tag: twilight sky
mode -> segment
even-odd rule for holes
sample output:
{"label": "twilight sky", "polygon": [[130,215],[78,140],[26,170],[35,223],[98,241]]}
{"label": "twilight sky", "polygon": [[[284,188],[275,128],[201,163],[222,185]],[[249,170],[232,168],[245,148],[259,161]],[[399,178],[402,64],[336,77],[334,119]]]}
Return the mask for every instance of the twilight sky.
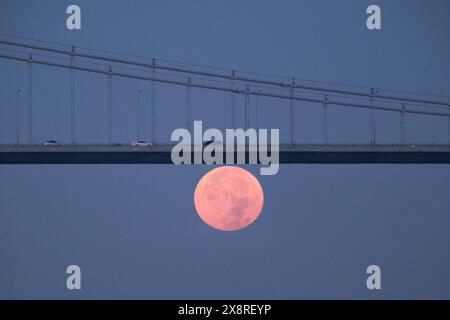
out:
{"label": "twilight sky", "polygon": [[[450,165],[282,165],[276,176],[259,176],[259,166],[244,166],[257,177],[264,190],[264,208],[258,220],[248,228],[232,233],[221,232],[207,226],[194,211],[193,194],[198,180],[212,167],[155,165],[75,165],[21,166],[0,166],[0,298],[176,298],[180,299],[251,298],[297,299],[302,298],[450,298]],[[155,1],[57,1],[3,0],[0,4],[0,39],[13,35],[83,47],[184,62],[322,81],[450,96],[450,4],[447,0],[371,1],[361,0],[321,1]],[[69,71],[34,66],[34,142],[53,139],[69,143]],[[106,80],[104,76],[76,73],[77,143],[106,142]],[[136,136],[135,90],[143,89],[141,126],[144,138],[149,138],[149,83],[133,80],[113,79],[113,137],[115,142],[130,143]],[[0,143],[15,143],[14,91],[19,88],[27,92],[27,65],[0,59]],[[157,84],[157,141],[169,142],[171,130],[185,125],[185,89]],[[368,111],[334,107],[329,114],[329,142],[368,142]],[[228,94],[192,90],[193,120],[203,120],[205,127],[227,128],[230,122],[230,98]],[[407,116],[407,141],[413,143],[448,143],[447,119]],[[297,142],[321,142],[321,109],[307,103],[297,103]],[[261,98],[260,127],[280,128],[282,142],[289,138],[289,102]],[[377,142],[399,143],[399,114],[377,112]],[[67,5],[77,3],[82,9],[82,31],[68,31],[65,25]],[[367,5],[378,3],[382,9],[382,31],[369,31],[365,25]],[[366,289],[366,267],[371,264],[381,265],[383,290],[375,292]],[[78,264],[82,271],[82,291],[66,290],[66,266]],[[20,141],[26,142],[26,101],[24,93],[21,97]],[[239,98],[239,120],[242,124],[243,99]]]}

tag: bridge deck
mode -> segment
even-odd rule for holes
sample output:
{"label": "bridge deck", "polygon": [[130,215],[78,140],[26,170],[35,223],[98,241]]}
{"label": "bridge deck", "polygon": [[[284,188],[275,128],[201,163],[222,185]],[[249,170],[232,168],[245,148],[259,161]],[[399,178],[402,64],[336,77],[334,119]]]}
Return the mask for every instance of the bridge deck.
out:
{"label": "bridge deck", "polygon": [[[279,162],[287,164],[291,163],[334,164],[382,163],[391,164],[450,163],[450,144],[430,145],[417,145],[379,144],[375,145],[357,144],[298,144],[296,145],[280,145]],[[171,157],[172,144],[163,144],[146,147],[134,147],[129,145],[119,144],[110,145],[104,144],[78,144],[76,145],[48,146],[36,145],[0,145],[0,164],[172,164]]]}

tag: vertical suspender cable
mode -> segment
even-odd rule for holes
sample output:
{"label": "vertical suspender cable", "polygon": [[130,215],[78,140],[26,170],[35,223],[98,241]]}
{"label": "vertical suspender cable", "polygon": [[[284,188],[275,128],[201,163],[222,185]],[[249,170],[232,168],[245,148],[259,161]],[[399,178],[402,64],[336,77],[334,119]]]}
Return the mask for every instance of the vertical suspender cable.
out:
{"label": "vertical suspender cable", "polygon": [[294,102],[293,98],[294,94],[295,78],[293,78],[292,81],[292,85],[290,89],[290,111],[291,123],[290,128],[291,126],[290,140],[292,145],[295,145],[295,109]]}
{"label": "vertical suspender cable", "polygon": [[32,55],[30,53],[28,63],[28,126],[29,144],[32,144],[32,133],[33,127],[32,120],[33,122],[32,107],[32,96],[33,92],[32,81],[32,63],[33,63],[32,59]]}
{"label": "vertical suspender cable", "polygon": [[186,129],[188,129],[192,134],[192,122],[191,117],[192,119],[191,100],[191,78],[188,78],[188,84],[186,88],[187,92],[187,97],[186,112],[186,116],[187,124]]}
{"label": "vertical suspender cable", "polygon": [[261,91],[262,90],[258,90],[257,94],[255,96],[255,128],[257,131],[259,128],[259,94]]}
{"label": "vertical suspender cable", "polygon": [[75,52],[75,48],[73,45],[70,57],[71,68],[70,71],[70,140],[72,144],[75,144],[75,71],[74,66]]}
{"label": "vertical suspender cable", "polygon": [[[155,82],[152,80],[151,83],[151,138],[152,144],[156,144],[156,135],[155,131],[156,119],[155,120],[156,112],[155,110],[156,106],[156,91]],[[152,60],[151,76],[151,80],[152,79],[154,79],[154,76],[156,64],[154,57]]]}
{"label": "vertical suspender cable", "polygon": [[401,112],[401,144],[405,144],[406,143],[405,122],[405,105],[403,102]]}
{"label": "vertical suspender cable", "polygon": [[323,135],[324,143],[327,144],[328,142],[328,121],[327,116],[328,116],[327,112],[328,106],[328,95],[326,95],[324,96],[323,109],[323,116],[322,114],[323,120]]}
{"label": "vertical suspender cable", "polygon": [[139,141],[140,139],[140,125],[139,127],[140,122],[139,120],[140,116],[139,105],[140,103],[139,98],[140,92],[138,89],[136,92],[136,131],[136,141]]}
{"label": "vertical suspender cable", "polygon": [[136,111],[137,111],[136,115],[136,119],[137,133],[136,140],[139,141],[141,140],[140,123],[140,96],[143,90],[142,89],[138,89],[136,92]]}
{"label": "vertical suspender cable", "polygon": [[[236,127],[236,97],[234,92],[231,92],[230,96],[231,102],[231,110],[232,116],[231,114],[232,122],[232,128],[235,129]],[[232,71],[231,80],[231,90],[234,91],[235,87],[234,81],[235,77],[235,70]]]}
{"label": "vertical suspender cable", "polygon": [[375,95],[375,91],[373,87],[371,90],[370,99],[370,105],[372,108],[370,111],[370,144],[375,144],[376,140],[375,133],[375,109],[373,109],[374,103],[373,99]]}
{"label": "vertical suspender cable", "polygon": [[20,108],[19,97],[21,90],[19,89],[17,89],[15,93],[16,103],[16,142],[18,146],[20,142]]}
{"label": "vertical suspender cable", "polygon": [[249,93],[248,93],[250,90],[249,86],[247,84],[247,89],[244,97],[245,105],[245,130],[247,130],[248,129],[250,125],[248,124],[250,123],[249,116]]}
{"label": "vertical suspender cable", "polygon": [[[448,117],[448,132],[449,138],[448,136],[449,140],[449,145],[450,143],[450,117]],[[449,108],[449,114],[450,112],[450,99],[449,102],[449,106],[448,110]]]}
{"label": "vertical suspender cable", "polygon": [[108,101],[108,143],[111,144],[112,142],[112,68],[113,67],[109,66],[109,72],[107,77]]}

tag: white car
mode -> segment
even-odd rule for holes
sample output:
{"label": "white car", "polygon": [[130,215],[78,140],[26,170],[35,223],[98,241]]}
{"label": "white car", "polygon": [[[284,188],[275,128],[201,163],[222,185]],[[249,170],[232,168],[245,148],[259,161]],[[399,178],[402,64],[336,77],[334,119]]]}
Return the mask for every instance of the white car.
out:
{"label": "white car", "polygon": [[45,146],[59,146],[63,145],[59,142],[55,140],[47,140],[43,142],[42,145]]}
{"label": "white car", "polygon": [[139,140],[131,142],[131,145],[134,146],[141,147],[145,147],[152,146],[152,143],[144,141],[145,140]]}

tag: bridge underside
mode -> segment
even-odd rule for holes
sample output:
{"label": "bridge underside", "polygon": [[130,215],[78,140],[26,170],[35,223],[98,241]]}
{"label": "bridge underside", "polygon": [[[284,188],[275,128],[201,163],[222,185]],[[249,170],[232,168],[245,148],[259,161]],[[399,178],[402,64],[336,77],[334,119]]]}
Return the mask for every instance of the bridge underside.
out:
{"label": "bridge underside", "polygon": [[[293,146],[289,145],[280,145],[279,162],[283,164],[371,164],[430,164],[435,163],[450,164],[450,145],[355,145],[346,144],[326,145],[298,144]],[[127,145],[76,144],[78,145],[47,146],[35,145],[0,145],[0,164],[172,164],[171,153],[173,145],[156,145],[148,147],[135,147]],[[248,163],[249,156],[248,151],[245,156]],[[236,161],[236,152],[234,156]]]}

